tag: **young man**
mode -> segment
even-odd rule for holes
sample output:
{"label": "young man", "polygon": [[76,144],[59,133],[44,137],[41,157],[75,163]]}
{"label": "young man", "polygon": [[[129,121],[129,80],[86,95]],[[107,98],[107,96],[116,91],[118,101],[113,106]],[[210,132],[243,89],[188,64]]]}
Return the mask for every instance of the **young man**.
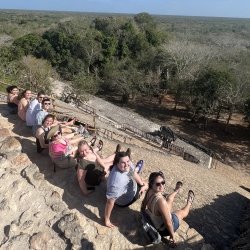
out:
{"label": "young man", "polygon": [[26,112],[26,125],[29,127],[31,127],[35,125],[36,116],[39,111],[41,110],[42,106],[42,102],[45,97],[45,95],[44,91],[41,91],[37,93],[37,98],[36,98],[30,102],[29,106]]}
{"label": "young man", "polygon": [[48,115],[48,111],[50,107],[51,103],[49,98],[44,98],[42,101],[42,108],[41,110],[37,112],[35,120],[35,123],[33,127],[33,132],[35,135],[37,128],[39,128],[42,124],[42,122],[46,115]]}

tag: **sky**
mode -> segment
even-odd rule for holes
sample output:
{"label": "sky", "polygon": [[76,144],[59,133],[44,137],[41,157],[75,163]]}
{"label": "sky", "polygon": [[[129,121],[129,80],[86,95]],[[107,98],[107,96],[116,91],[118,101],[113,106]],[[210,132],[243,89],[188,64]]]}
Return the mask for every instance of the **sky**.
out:
{"label": "sky", "polygon": [[0,0],[0,9],[15,9],[38,10],[46,10],[69,11],[92,12],[124,13],[130,13],[134,14],[142,12],[147,12],[151,14],[172,15],[197,16],[227,17],[250,18],[250,0]]}

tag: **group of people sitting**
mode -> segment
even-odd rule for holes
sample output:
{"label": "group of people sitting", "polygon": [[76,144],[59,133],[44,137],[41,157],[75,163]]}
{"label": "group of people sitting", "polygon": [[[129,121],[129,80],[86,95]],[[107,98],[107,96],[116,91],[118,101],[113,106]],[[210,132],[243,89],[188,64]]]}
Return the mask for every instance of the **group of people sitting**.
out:
{"label": "group of people sitting", "polygon": [[66,123],[55,120],[55,115],[49,114],[49,108],[51,104],[50,99],[41,91],[37,94],[37,98],[31,101],[31,90],[25,90],[21,98],[18,95],[18,89],[15,85],[7,88],[8,95],[7,102],[10,113],[17,113],[22,120],[26,121],[26,125],[31,128],[36,138],[37,152],[42,153],[47,151],[53,163],[60,168],[69,168],[76,169],[77,177],[80,189],[84,195],[88,195],[94,191],[96,187],[103,181],[107,182],[106,200],[104,220],[106,226],[111,228],[115,226],[111,221],[111,214],[114,207],[128,207],[137,200],[144,194],[144,198],[142,202],[141,209],[147,213],[151,220],[153,225],[162,236],[170,236],[170,242],[175,244],[174,232],[178,229],[180,223],[188,214],[194,199],[194,192],[189,190],[186,204],[182,209],[172,212],[173,202],[175,197],[179,192],[182,187],[182,182],[178,181],[172,193],[165,195],[165,178],[163,172],[154,172],[150,174],[148,184],[140,175],[144,164],[143,160],[138,161],[134,166],[131,159],[131,150],[121,151],[121,145],[118,144],[113,154],[103,158],[99,153],[103,147],[103,141],[101,140],[97,143],[95,135],[88,143],[86,136],[86,129],[82,126],[74,126],[75,118]]}

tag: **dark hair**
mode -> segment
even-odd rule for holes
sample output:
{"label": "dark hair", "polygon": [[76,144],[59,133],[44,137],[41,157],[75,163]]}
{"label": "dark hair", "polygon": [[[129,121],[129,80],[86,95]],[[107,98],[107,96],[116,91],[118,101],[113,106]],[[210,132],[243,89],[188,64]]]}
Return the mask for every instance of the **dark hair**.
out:
{"label": "dark hair", "polygon": [[51,119],[55,120],[55,116],[51,114],[47,114],[49,115],[46,115],[42,121],[42,125],[48,118],[53,118]]}
{"label": "dark hair", "polygon": [[18,98],[20,101],[23,97],[24,98],[26,92],[29,91],[30,91],[30,89],[26,89],[24,90],[19,94]]}
{"label": "dark hair", "polygon": [[150,187],[151,189],[153,185],[156,178],[160,176],[161,177],[165,180],[164,174],[160,171],[158,172],[152,172],[149,177],[148,182],[149,189]]}
{"label": "dark hair", "polygon": [[124,157],[129,156],[127,152],[123,151],[121,152],[117,152],[114,159],[113,164],[113,165],[117,165],[122,157]]}
{"label": "dark hair", "polygon": [[42,104],[43,106],[44,102],[49,101],[50,103],[50,99],[48,98],[44,98],[42,102]]}
{"label": "dark hair", "polygon": [[42,90],[38,92],[37,95],[38,97],[42,95],[45,95],[45,92]]}
{"label": "dark hair", "polygon": [[15,85],[10,85],[12,86],[8,86],[6,89],[7,93],[11,93],[12,90],[16,88],[18,89],[19,88]]}

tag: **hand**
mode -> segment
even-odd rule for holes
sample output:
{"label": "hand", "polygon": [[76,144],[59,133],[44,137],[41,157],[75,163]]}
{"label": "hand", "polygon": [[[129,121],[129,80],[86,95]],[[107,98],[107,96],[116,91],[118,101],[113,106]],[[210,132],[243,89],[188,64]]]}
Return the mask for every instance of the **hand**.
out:
{"label": "hand", "polygon": [[148,189],[148,185],[146,184],[140,188],[139,194],[140,196]]}
{"label": "hand", "polygon": [[174,238],[171,238],[170,236],[169,245],[171,248],[176,248],[177,246],[176,242],[175,242]]}
{"label": "hand", "polygon": [[117,227],[115,225],[110,222],[110,220],[105,220],[105,226],[109,227],[110,228]]}

